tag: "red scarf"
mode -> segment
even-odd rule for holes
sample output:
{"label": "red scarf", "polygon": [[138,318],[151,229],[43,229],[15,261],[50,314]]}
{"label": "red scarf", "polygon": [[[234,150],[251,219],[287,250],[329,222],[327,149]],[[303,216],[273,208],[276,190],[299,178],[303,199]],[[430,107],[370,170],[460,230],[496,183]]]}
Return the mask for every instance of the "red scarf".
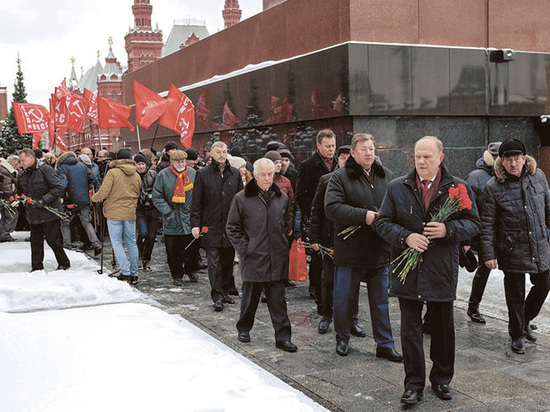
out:
{"label": "red scarf", "polygon": [[173,193],[172,202],[177,203],[185,203],[186,199],[186,192],[193,189],[193,184],[187,176],[187,166],[183,172],[179,172],[170,164],[170,169],[175,176],[176,176],[176,180]]}

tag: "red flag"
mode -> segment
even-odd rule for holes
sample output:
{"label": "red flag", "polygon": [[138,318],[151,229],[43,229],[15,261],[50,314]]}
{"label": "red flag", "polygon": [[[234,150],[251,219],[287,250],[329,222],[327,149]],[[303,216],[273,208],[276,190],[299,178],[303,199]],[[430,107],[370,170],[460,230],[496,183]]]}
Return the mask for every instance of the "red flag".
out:
{"label": "red flag", "polygon": [[44,106],[33,104],[12,102],[12,105],[19,134],[44,132],[44,131],[48,130],[48,126],[50,119],[50,115],[48,111]]}
{"label": "red flag", "polygon": [[200,125],[206,126],[208,122],[208,118],[211,116],[211,112],[208,107],[209,101],[209,94],[208,90],[204,90],[201,94],[197,102],[196,111],[196,116]]}
{"label": "red flag", "polygon": [[34,133],[32,136],[32,149],[38,149],[38,147],[39,143],[43,136],[43,133],[41,132],[39,133]]}
{"label": "red flag", "polygon": [[61,150],[62,151],[67,151],[68,149],[66,145],[61,136],[62,135],[56,135],[55,140],[57,148],[58,146]]}
{"label": "red flag", "polygon": [[159,124],[167,128],[176,132],[180,135],[180,142],[185,148],[185,144],[188,139],[192,138],[195,127],[195,109],[191,100],[182,92],[178,88],[172,84],[170,87],[168,95],[168,100],[172,99],[173,103],[169,105],[165,112],[160,119]]}
{"label": "red flag", "polygon": [[289,103],[287,97],[284,98],[281,106],[277,106],[279,98],[272,96],[271,99],[271,107],[272,113],[270,117],[265,122],[265,124],[282,123],[288,122],[292,120],[293,105]]}
{"label": "red flag", "polygon": [[69,95],[65,97],[68,111],[68,121],[67,128],[71,129],[73,132],[80,133],[85,133],[83,128],[84,124],[85,112],[86,112],[85,108],[84,99],[74,93],[69,93]]}
{"label": "red flag", "polygon": [[98,124],[97,101],[97,95],[89,90],[85,88],[83,97],[86,111],[85,116],[94,122]]}
{"label": "red flag", "polygon": [[55,92],[56,98],[61,99],[64,97],[68,96],[71,93],[66,84],[66,79],[64,78],[60,86],[55,88]]}
{"label": "red flag", "polygon": [[226,101],[224,107],[224,108],[221,127],[225,129],[228,129],[233,127],[238,121],[238,119],[233,113],[229,107],[228,101]]}
{"label": "red flag", "polygon": [[56,127],[66,127],[69,121],[69,117],[67,105],[65,96],[58,98],[57,87],[56,89],[56,93],[51,95],[51,100],[52,104],[50,105],[50,109],[53,114],[53,120]]}
{"label": "red flag", "polygon": [[137,123],[145,129],[149,129],[153,122],[160,118],[167,109],[171,102],[167,99],[165,99],[153,91],[142,85],[138,81],[134,80],[135,117]]}
{"label": "red flag", "polygon": [[128,127],[131,132],[135,130],[134,126],[128,120],[132,110],[130,106],[97,96],[98,118],[98,128],[111,128]]}

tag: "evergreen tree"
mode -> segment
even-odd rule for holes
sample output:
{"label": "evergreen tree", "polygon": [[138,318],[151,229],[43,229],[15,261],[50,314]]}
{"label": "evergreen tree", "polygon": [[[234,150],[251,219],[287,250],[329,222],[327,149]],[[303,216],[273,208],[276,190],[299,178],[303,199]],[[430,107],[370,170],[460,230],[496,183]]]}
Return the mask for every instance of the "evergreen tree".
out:
{"label": "evergreen tree", "polygon": [[[28,134],[19,134],[17,127],[13,110],[13,107],[10,107],[10,111],[3,127],[0,133],[0,156],[5,158],[9,155],[15,153],[15,151],[26,147],[30,148],[32,145],[32,135]],[[16,80],[14,84],[14,91],[12,95],[12,102],[27,103],[26,98],[27,96],[23,80],[24,78],[21,68],[21,60],[18,54],[16,62],[17,66]]]}

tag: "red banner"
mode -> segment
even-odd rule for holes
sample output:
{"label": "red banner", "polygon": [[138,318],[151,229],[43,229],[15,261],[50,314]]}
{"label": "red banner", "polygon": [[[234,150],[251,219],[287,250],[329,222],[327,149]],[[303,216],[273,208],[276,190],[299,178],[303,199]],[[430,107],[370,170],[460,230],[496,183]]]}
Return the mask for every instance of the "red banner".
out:
{"label": "red banner", "polygon": [[44,106],[33,104],[12,102],[12,105],[19,134],[34,133],[39,133],[48,130],[48,126],[50,119],[50,115],[48,111]]}
{"label": "red banner", "polygon": [[57,99],[58,92],[56,87],[56,93],[51,95],[51,100],[50,109],[53,114],[53,120],[56,126],[63,127],[67,126],[69,120],[68,109],[66,103],[65,95]]}
{"label": "red banner", "polygon": [[197,102],[196,111],[196,116],[200,125],[205,126],[208,124],[208,120],[211,116],[211,112],[209,108],[209,94],[208,90],[204,90],[201,94]]}
{"label": "red banner", "polygon": [[134,81],[135,116],[137,124],[147,129],[158,119],[162,116],[169,106],[173,102],[163,98],[153,91],[144,86],[135,80]]}
{"label": "red banner", "polygon": [[180,141],[183,146],[186,147],[186,142],[189,142],[189,148],[191,145],[191,141],[195,127],[195,109],[191,100],[182,92],[178,88],[172,84],[170,87],[168,95],[168,100],[173,99],[173,103],[170,104],[165,112],[160,119],[159,124],[167,128],[176,132],[180,135]]}
{"label": "red banner", "polygon": [[85,116],[97,124],[98,123],[97,102],[97,95],[89,90],[85,88],[83,96],[84,100],[85,108],[86,109]]}
{"label": "red banner", "polygon": [[225,129],[228,129],[233,127],[238,121],[238,119],[234,114],[229,107],[229,104],[227,100],[224,105],[224,109],[223,114],[221,127]]}
{"label": "red banner", "polygon": [[111,128],[128,127],[132,131],[136,130],[129,120],[128,120],[132,110],[130,106],[97,96],[98,118],[98,124],[99,128]]}
{"label": "red banner", "polygon": [[66,101],[68,113],[68,121],[67,128],[71,129],[73,132],[80,133],[84,133],[84,120],[86,111],[85,106],[84,99],[80,96],[74,93],[70,93],[66,98]]}

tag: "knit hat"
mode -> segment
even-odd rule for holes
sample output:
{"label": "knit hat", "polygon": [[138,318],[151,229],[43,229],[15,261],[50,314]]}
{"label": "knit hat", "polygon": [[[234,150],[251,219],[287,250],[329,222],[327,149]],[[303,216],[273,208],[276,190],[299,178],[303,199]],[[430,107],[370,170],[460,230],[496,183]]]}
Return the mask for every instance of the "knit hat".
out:
{"label": "knit hat", "polygon": [[267,151],[275,151],[279,149],[280,147],[279,142],[277,141],[270,141],[267,145],[266,147]]}
{"label": "knit hat", "polygon": [[282,160],[282,156],[278,151],[274,150],[270,150],[263,156],[273,161],[274,162],[278,160]]}
{"label": "knit hat", "polygon": [[197,150],[193,148],[190,148],[186,150],[188,160],[196,160],[199,158],[199,154]]}
{"label": "knit hat", "polygon": [[242,157],[242,154],[240,149],[238,146],[234,146],[229,149],[228,153],[233,156]]}
{"label": "knit hat", "polygon": [[243,158],[235,156],[232,156],[232,157],[228,159],[231,166],[237,169],[240,169],[241,167],[246,165],[246,161]]}
{"label": "knit hat", "polygon": [[150,167],[152,164],[152,157],[155,156],[153,152],[151,150],[147,149],[142,149],[140,153],[146,158],[145,162],[148,167]]}
{"label": "knit hat", "polygon": [[117,160],[122,159],[132,159],[132,152],[130,149],[126,148],[121,148],[123,149],[119,149],[116,154],[116,158]]}
{"label": "knit hat", "polygon": [[164,151],[167,153],[169,151],[174,149],[178,149],[178,145],[174,141],[170,141],[166,143],[164,147]]}
{"label": "knit hat", "polygon": [[134,161],[137,163],[146,163],[147,165],[147,160],[145,156],[143,154],[139,153],[134,157]]}
{"label": "knit hat", "polygon": [[290,160],[294,160],[294,158],[289,149],[285,148],[280,148],[276,151],[284,158],[289,158]]}
{"label": "knit hat", "polygon": [[520,155],[526,155],[526,149],[524,144],[520,141],[516,139],[510,139],[505,141],[500,145],[499,150],[499,157],[503,158],[504,157],[508,157]]}
{"label": "knit hat", "polygon": [[177,150],[173,152],[172,152],[170,156],[170,160],[175,161],[186,160],[187,158],[187,154],[185,151],[181,150]]}
{"label": "knit hat", "polygon": [[349,154],[350,153],[351,147],[350,145],[341,145],[337,150],[337,158],[340,154],[345,153]]}
{"label": "knit hat", "polygon": [[78,156],[81,162],[85,164],[87,166],[92,166],[92,164],[91,160],[88,155],[84,154],[82,154]]}

